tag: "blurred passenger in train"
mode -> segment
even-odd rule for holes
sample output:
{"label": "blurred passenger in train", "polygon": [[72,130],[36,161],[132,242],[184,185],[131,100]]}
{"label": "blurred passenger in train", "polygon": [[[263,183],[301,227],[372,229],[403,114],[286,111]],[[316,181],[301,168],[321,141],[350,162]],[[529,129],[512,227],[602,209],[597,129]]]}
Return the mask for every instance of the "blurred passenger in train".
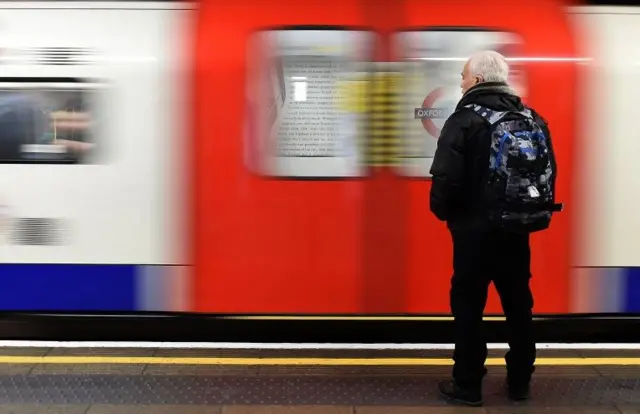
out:
{"label": "blurred passenger in train", "polygon": [[23,94],[2,92],[0,95],[0,162],[14,162],[20,160],[22,155],[22,145],[25,144],[25,138],[30,132],[34,131],[37,133],[45,131],[44,122],[40,122],[41,118],[37,112],[33,110],[33,101],[30,97]]}
{"label": "blurred passenger in train", "polygon": [[453,273],[450,295],[450,304],[455,320],[456,335],[454,357],[453,380],[439,383],[440,393],[454,401],[470,405],[482,405],[482,380],[486,373],[485,364],[487,349],[482,330],[483,314],[487,298],[489,284],[493,281],[500,296],[509,331],[509,351],[506,356],[508,394],[513,399],[526,399],[529,395],[529,384],[534,368],[536,349],[532,331],[532,315],[533,299],[530,287],[530,254],[529,233],[544,229],[549,225],[552,211],[557,211],[554,196],[556,167],[547,124],[536,112],[524,106],[519,96],[507,84],[509,68],[503,56],[496,52],[487,51],[474,54],[463,67],[461,87],[463,95],[455,110],[443,127],[431,169],[433,180],[430,196],[431,210],[441,220],[447,222],[453,241]]}
{"label": "blurred passenger in train", "polygon": [[95,143],[86,142],[92,126],[92,118],[91,114],[87,109],[83,98],[83,94],[73,93],[55,110],[49,111],[50,124],[53,135],[51,143],[65,146],[67,152],[74,157],[81,159],[82,155],[94,149]]}
{"label": "blurred passenger in train", "polygon": [[[31,144],[64,146],[66,153],[61,154],[59,161],[78,161],[84,155],[94,148],[94,144],[85,142],[85,135],[90,128],[91,122],[90,114],[86,110],[73,111],[65,110],[49,111],[50,104],[40,93],[25,93],[19,90],[0,92],[0,161],[8,163],[30,161],[51,161],[52,154],[45,152],[41,154],[36,153],[24,152],[24,146]],[[62,107],[68,107],[74,100],[70,100]]]}
{"label": "blurred passenger in train", "polygon": [[94,149],[96,144],[84,142],[81,137],[91,126],[91,115],[87,112],[56,111],[49,114],[52,125],[56,133],[56,137],[54,143],[58,145],[64,145],[69,153],[77,155]]}

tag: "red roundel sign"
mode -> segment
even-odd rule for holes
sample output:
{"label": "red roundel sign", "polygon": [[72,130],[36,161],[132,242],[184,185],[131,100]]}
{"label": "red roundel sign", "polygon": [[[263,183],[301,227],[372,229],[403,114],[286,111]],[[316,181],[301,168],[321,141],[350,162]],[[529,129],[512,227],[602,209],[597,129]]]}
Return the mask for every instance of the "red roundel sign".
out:
{"label": "red roundel sign", "polygon": [[425,130],[434,138],[438,138],[442,129],[435,124],[433,119],[446,119],[450,114],[450,103],[442,99],[445,95],[445,88],[439,87],[429,93],[424,100],[421,107],[414,109],[414,119],[420,119]]}

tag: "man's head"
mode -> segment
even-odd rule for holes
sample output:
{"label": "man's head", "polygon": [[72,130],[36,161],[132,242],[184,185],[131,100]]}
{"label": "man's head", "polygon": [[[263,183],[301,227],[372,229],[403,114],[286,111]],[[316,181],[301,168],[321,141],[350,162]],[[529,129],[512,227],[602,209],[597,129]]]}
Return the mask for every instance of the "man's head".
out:
{"label": "man's head", "polygon": [[461,86],[463,95],[469,89],[479,83],[486,82],[507,82],[509,72],[509,68],[504,56],[494,51],[481,51],[472,55],[463,68]]}

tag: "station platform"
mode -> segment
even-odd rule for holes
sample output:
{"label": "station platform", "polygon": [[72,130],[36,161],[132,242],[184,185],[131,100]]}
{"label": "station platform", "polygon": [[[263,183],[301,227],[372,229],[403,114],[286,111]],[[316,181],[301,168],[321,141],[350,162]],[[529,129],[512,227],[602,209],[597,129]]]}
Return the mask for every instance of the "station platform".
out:
{"label": "station platform", "polygon": [[0,346],[0,413],[31,414],[47,413],[100,414],[115,413],[184,414],[207,413],[242,414],[256,413],[273,414],[351,414],[558,413],[604,414],[609,413],[640,414],[640,350],[566,349],[540,350],[532,388],[532,399],[526,402],[512,403],[505,397],[503,386],[505,373],[503,349],[491,349],[487,363],[489,372],[484,384],[484,406],[477,408],[463,407],[450,404],[438,395],[436,382],[449,376],[451,369],[451,350],[423,349],[242,349],[123,347],[94,347]]}

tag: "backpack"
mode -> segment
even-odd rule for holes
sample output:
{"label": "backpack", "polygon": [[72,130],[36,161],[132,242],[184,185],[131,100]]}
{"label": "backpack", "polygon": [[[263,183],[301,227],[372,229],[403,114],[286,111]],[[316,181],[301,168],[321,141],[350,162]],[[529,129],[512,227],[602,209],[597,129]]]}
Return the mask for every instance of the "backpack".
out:
{"label": "backpack", "polygon": [[531,110],[498,112],[476,104],[464,106],[472,110],[489,124],[491,140],[488,172],[485,174],[483,204],[487,211],[490,224],[496,228],[515,233],[531,233],[549,228],[553,212],[562,211],[563,205],[555,203],[555,190],[556,170],[551,142],[533,116]]}

